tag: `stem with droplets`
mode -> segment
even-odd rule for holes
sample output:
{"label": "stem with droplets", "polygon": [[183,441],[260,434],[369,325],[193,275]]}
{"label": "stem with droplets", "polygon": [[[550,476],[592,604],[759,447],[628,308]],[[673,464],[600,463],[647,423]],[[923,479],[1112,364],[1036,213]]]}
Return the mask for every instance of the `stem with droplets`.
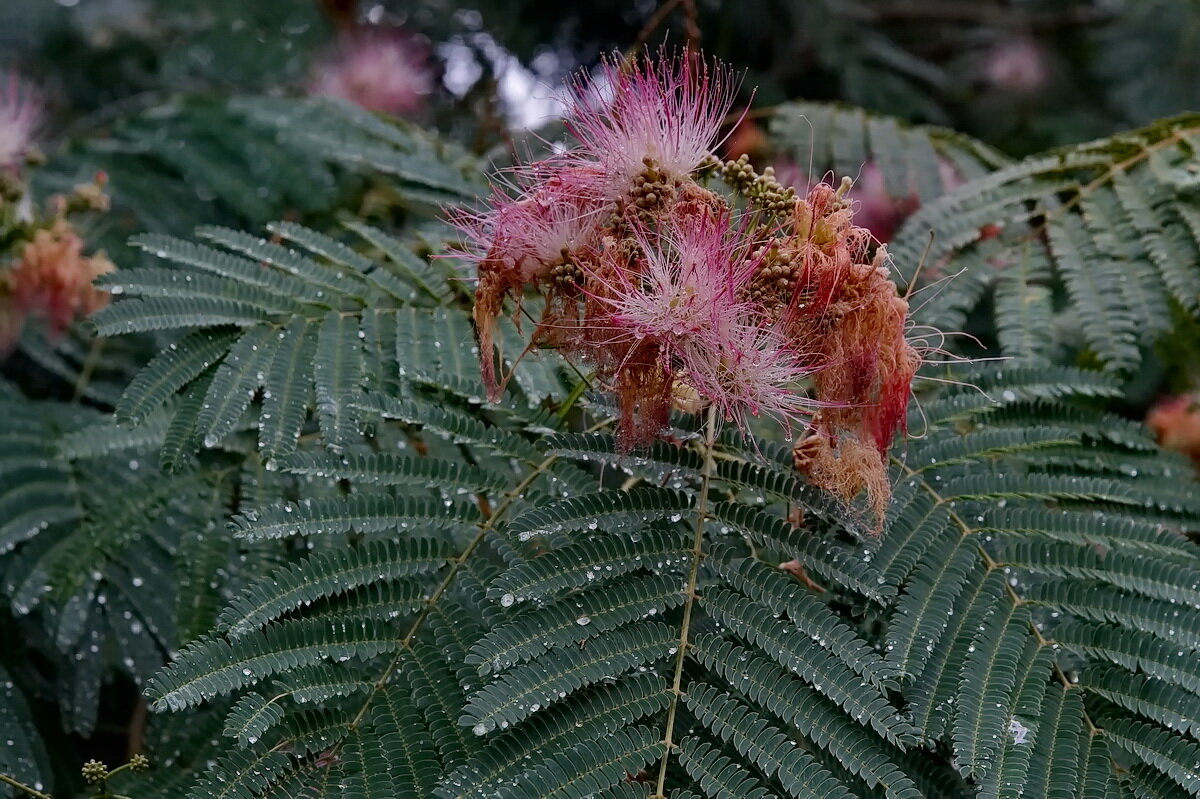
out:
{"label": "stem with droplets", "polygon": [[676,658],[671,697],[663,740],[664,750],[659,771],[654,799],[662,799],[665,795],[665,786],[670,754],[673,746],[674,729],[679,702],[682,695],[682,678],[689,638],[691,620],[696,598],[695,592],[703,549],[703,537],[706,518],[709,487],[715,464],[714,451],[717,424],[716,405],[711,405],[708,412],[701,487],[697,502],[697,509],[689,576],[685,594],[685,603]]}
{"label": "stem with droplets", "polygon": [[0,772],[0,783],[7,784],[13,788],[24,792],[38,799],[51,799],[50,795],[35,789],[10,777],[6,776],[4,773]]}

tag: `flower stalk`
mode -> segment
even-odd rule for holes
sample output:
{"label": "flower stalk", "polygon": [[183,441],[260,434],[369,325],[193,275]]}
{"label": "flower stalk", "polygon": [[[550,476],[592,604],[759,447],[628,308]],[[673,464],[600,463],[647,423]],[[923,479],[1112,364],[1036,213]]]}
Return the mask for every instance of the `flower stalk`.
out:
{"label": "flower stalk", "polygon": [[696,589],[700,566],[703,556],[703,544],[710,482],[715,469],[714,453],[718,422],[716,406],[710,406],[707,417],[701,487],[697,502],[691,561],[687,585],[685,591],[685,601],[672,685],[672,693],[665,726],[663,741],[664,749],[660,765],[654,799],[665,799],[665,787],[671,751],[674,745],[674,730],[679,702],[682,696],[682,678],[690,636],[690,625],[697,596]]}

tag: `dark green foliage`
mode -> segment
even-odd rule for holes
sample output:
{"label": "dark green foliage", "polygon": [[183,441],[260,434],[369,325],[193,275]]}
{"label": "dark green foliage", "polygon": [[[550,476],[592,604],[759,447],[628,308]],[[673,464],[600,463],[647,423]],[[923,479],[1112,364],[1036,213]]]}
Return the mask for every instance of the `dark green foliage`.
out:
{"label": "dark green foliage", "polygon": [[989,294],[994,298],[991,326],[971,331],[995,337],[1001,352],[1027,364],[1047,364],[1064,356],[1119,372],[1131,372],[1142,362],[1145,349],[1162,339],[1177,309],[1192,315],[1200,302],[1200,212],[1196,207],[1195,178],[1186,165],[1195,156],[1196,116],[1180,116],[1128,133],[1008,164],[922,206],[899,233],[890,248],[905,277],[911,280],[932,233],[925,278],[962,274],[936,293],[917,313],[917,321],[949,332],[963,329],[968,317],[978,327],[976,309]]}
{"label": "dark green foliage", "polygon": [[[937,228],[931,265],[942,274],[971,267],[919,312],[922,319],[959,326],[990,291],[994,338],[1012,361],[928,363],[908,423],[915,436],[891,449],[892,504],[879,525],[861,505],[842,503],[804,480],[782,436],[717,431],[707,452],[700,418],[675,416],[676,439],[622,453],[600,401],[584,400],[583,370],[552,353],[522,359],[502,403],[482,401],[467,285],[431,253],[447,232],[427,218],[437,204],[470,198],[480,165],[428,135],[336,103],[250,100],[228,108],[310,165],[316,182],[362,167],[392,176],[403,219],[268,223],[252,201],[238,212],[270,236],[208,225],[189,235],[166,224],[133,240],[152,257],[103,279],[115,301],[92,320],[102,336],[143,332],[162,345],[115,396],[80,394],[88,403],[30,399],[0,383],[0,588],[31,653],[53,668],[44,683],[5,650],[0,663],[0,769],[30,782],[51,778],[32,703],[58,696],[64,730],[91,733],[105,682],[117,673],[142,690],[153,712],[147,740],[163,769],[127,790],[139,797],[652,797],[660,780],[668,797],[1079,797],[1198,795],[1200,704],[1200,502],[1186,461],[1164,455],[1140,425],[1113,411],[1166,310],[1196,311],[1195,222],[1178,160],[1191,148],[1190,119],[1016,164],[970,139],[841,108],[796,105],[777,112],[774,131],[794,156],[807,150],[810,119],[815,163],[841,169],[874,159],[893,186],[927,203],[896,244],[897,264],[911,277],[929,225]],[[975,180],[946,195],[933,179],[942,158]],[[507,320],[497,332],[511,367],[523,340]],[[210,176],[233,192],[240,174]]]}
{"label": "dark green foliage", "polygon": [[980,177],[1009,162],[1007,157],[983,143],[946,129],[911,125],[890,117],[879,116],[857,108],[817,103],[786,103],[775,108],[770,125],[773,140],[786,157],[804,169],[809,175],[818,177],[830,171],[838,176],[857,176],[865,162],[876,161],[887,182],[888,195],[898,199],[914,196],[925,202],[933,201],[946,191],[941,178],[940,160],[947,162],[967,180]]}
{"label": "dark green foliage", "polygon": [[[1013,389],[983,405],[954,405],[973,388],[944,388],[934,400],[954,413],[927,415],[928,434],[909,454],[913,468],[897,461],[897,497],[888,532],[876,542],[846,543],[787,550],[803,534],[769,521],[778,510],[741,504],[769,484],[773,496],[798,501],[808,489],[766,460],[720,470],[726,495],[704,537],[697,613],[710,621],[689,639],[679,713],[693,720],[668,762],[670,784],[688,780],[704,795],[856,796],[873,786],[888,796],[920,797],[933,776],[915,768],[910,752],[945,741],[954,766],[986,796],[1075,794],[1084,781],[1105,779],[1105,761],[1090,755],[1114,747],[1178,783],[1186,755],[1157,723],[1188,731],[1200,673],[1168,643],[1186,630],[1196,556],[1184,539],[1140,521],[1140,508],[1156,507],[1190,525],[1190,504],[1164,482],[1162,494],[1119,471],[1100,481],[1043,460],[1046,453],[1101,446],[1120,454],[1150,446],[1133,428],[1118,436],[1062,382],[1026,380],[1018,371]],[[599,790],[646,766],[653,781],[664,742],[652,722],[672,701],[663,689],[680,645],[678,621],[690,559],[689,500],[704,460],[667,450],[632,465],[634,475],[686,462],[682,491],[599,492],[480,520],[469,505],[452,503],[423,523],[417,506],[375,493],[382,487],[420,491],[439,485],[494,491],[453,459],[421,465],[422,456],[305,453],[280,464],[306,479],[339,479],[366,492],[262,510],[239,523],[249,535],[399,529],[404,542],[463,541],[470,523],[483,525],[467,545],[485,570],[488,602],[457,593],[476,580],[469,560],[449,564],[449,582],[438,576],[453,548],[427,562],[385,553],[382,541],[324,550],[247,589],[220,617],[217,636],[199,640],[150,686],[157,703],[179,707],[271,680],[288,685],[284,697],[268,705],[256,692],[239,702],[226,724],[235,740],[289,740],[293,701],[327,707],[320,746],[304,743],[270,780],[313,779],[312,764],[326,745],[340,751],[335,779],[354,787],[402,770],[441,797],[554,795]],[[350,676],[365,670],[413,685],[414,708],[398,716],[430,730],[416,747],[391,749],[373,714],[392,688]],[[587,459],[612,450],[603,434],[530,440],[531,457],[509,480],[538,486],[554,469],[534,452]],[[408,625],[380,627],[360,589],[429,578],[438,606],[391,604]],[[811,573],[827,579],[839,562],[858,576],[828,582],[820,595],[753,554],[741,532],[757,545],[798,557]],[[858,594],[885,623],[882,655],[838,606]],[[1091,698],[1142,716],[1105,734],[1108,715],[1090,717]],[[959,368],[955,375],[980,386],[999,383],[996,367]],[[1177,612],[1156,624],[1156,604],[1173,602]],[[811,511],[825,529],[837,522],[818,504]],[[484,566],[490,550],[507,562],[499,571]],[[1104,503],[1104,516],[1084,512],[1081,503]],[[585,730],[603,723],[612,734],[588,738]],[[1039,421],[1071,417],[1070,429]],[[469,605],[482,615],[470,621],[459,614]],[[401,751],[433,762],[398,760]],[[322,620],[340,603],[337,623]],[[1065,692],[1058,678],[1078,674]]]}

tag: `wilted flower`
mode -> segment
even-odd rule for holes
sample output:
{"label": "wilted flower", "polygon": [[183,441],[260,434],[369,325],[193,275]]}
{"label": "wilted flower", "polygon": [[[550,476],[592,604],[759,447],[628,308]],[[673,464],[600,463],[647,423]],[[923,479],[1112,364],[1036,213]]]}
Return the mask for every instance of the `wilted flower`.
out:
{"label": "wilted flower", "polygon": [[1150,410],[1146,418],[1146,423],[1155,433],[1161,446],[1166,449],[1186,454],[1200,467],[1200,400],[1193,396],[1184,394],[1165,398],[1154,405]]}
{"label": "wilted flower", "polygon": [[853,223],[853,206],[844,198],[850,185],[847,179],[839,190],[821,182],[813,186],[805,199],[796,203],[792,216],[790,235],[778,236],[751,285],[752,295],[773,313],[794,347],[803,342],[813,368],[814,396],[822,403],[796,450],[796,465],[816,482],[848,500],[866,489],[875,512],[881,515],[890,494],[884,457],[897,431],[903,428],[912,379],[920,363],[920,356],[906,339],[907,301],[899,295],[888,274],[886,248],[880,247],[871,255],[872,234]]}
{"label": "wilted flower", "polygon": [[32,240],[25,244],[21,256],[14,266],[0,278],[9,300],[9,335],[14,337],[20,326],[19,322],[31,315],[41,315],[47,319],[53,331],[62,332],[79,316],[89,314],[107,305],[108,295],[94,288],[91,283],[95,278],[112,270],[115,266],[101,253],[89,257],[82,254],[84,241],[66,221],[59,219],[51,228],[36,231]]}
{"label": "wilted flower", "polygon": [[[847,195],[854,207],[853,224],[868,229],[877,241],[883,243],[889,242],[904,221],[918,209],[921,203],[915,189],[898,196],[888,186],[883,173],[875,160],[866,160]],[[782,184],[796,187],[798,194],[806,195],[814,185],[803,168],[791,159],[781,158],[773,162],[774,174]],[[938,160],[938,177],[943,191],[950,191],[963,182],[951,164],[943,158]]]}
{"label": "wilted flower", "polygon": [[413,116],[421,111],[433,86],[433,76],[429,64],[429,50],[422,40],[411,32],[398,28],[364,28],[348,34],[340,42],[336,56],[320,65],[310,89],[313,94],[340,98],[357,104],[368,110],[399,116]]}
{"label": "wilted flower", "polygon": [[10,169],[18,165],[31,148],[33,136],[42,118],[43,110],[41,102],[34,89],[13,71],[6,76],[0,76],[0,169]]}

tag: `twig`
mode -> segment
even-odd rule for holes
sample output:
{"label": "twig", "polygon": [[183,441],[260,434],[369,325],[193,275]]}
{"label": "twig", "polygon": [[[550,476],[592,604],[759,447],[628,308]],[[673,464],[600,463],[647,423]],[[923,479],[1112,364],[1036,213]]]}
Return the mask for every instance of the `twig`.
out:
{"label": "twig", "polygon": [[50,795],[37,790],[1,773],[0,774],[0,782],[8,785],[14,788],[24,792],[39,799],[53,799]]}
{"label": "twig", "polygon": [[670,702],[663,740],[664,748],[658,776],[655,799],[665,797],[665,786],[670,754],[673,744],[674,727],[680,698],[682,694],[681,685],[689,638],[691,618],[696,598],[695,590],[703,551],[703,536],[707,511],[707,505],[710,482],[715,466],[713,455],[716,435],[716,405],[709,407],[701,488],[697,502],[697,513],[692,551],[692,559],[687,586],[683,620],[682,621]]}
{"label": "twig", "polygon": [[[625,61],[627,63],[642,50],[653,33],[665,20],[674,9],[680,4],[683,0],[666,0],[655,12],[639,32],[631,47],[627,49]],[[691,7],[694,14],[694,1]]]}
{"label": "twig", "polygon": [[72,402],[79,402],[89,382],[101,355],[106,339],[98,336],[93,340],[73,390]]}

